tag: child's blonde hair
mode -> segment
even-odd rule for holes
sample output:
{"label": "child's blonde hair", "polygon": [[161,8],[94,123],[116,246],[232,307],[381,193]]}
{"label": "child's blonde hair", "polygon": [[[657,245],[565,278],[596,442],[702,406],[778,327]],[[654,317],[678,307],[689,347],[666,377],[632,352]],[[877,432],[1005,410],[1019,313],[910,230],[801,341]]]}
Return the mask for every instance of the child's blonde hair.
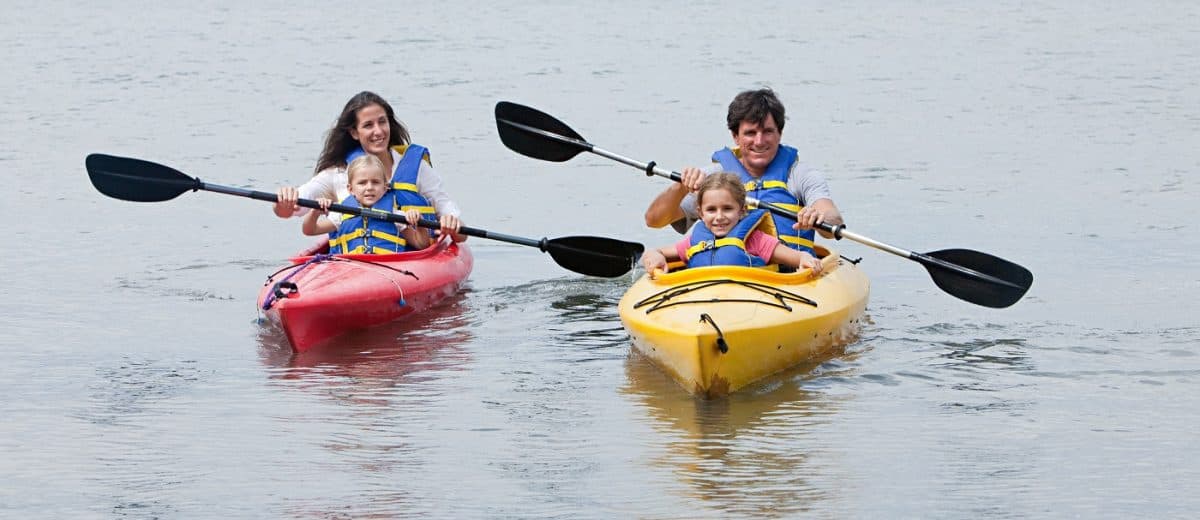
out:
{"label": "child's blonde hair", "polygon": [[744,185],[737,174],[726,172],[722,172],[709,175],[705,177],[697,191],[696,202],[698,208],[701,207],[704,194],[709,191],[721,189],[728,190],[735,200],[739,202],[742,209],[746,210],[746,193]]}
{"label": "child's blonde hair", "polygon": [[356,175],[373,167],[379,172],[385,183],[389,180],[386,170],[381,160],[376,156],[369,154],[365,154],[356,158],[348,164],[347,169],[348,182],[353,182]]}

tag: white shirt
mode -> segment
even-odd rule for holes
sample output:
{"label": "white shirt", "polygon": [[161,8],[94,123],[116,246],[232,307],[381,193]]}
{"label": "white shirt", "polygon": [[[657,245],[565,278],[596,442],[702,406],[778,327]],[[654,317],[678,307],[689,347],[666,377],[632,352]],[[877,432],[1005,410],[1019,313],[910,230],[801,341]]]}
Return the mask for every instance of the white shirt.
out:
{"label": "white shirt", "polygon": [[[328,168],[319,172],[298,188],[299,198],[314,199],[324,197],[339,203],[349,197],[347,169],[343,166]],[[422,160],[419,166],[416,182],[418,192],[429,201],[438,215],[461,215],[460,209],[443,189],[442,180],[430,164]],[[402,156],[395,149],[391,150],[393,164],[399,164]],[[294,214],[298,216],[306,214],[310,209],[302,207]],[[330,217],[336,223],[342,219],[331,212]],[[404,229],[401,223],[399,229]]]}

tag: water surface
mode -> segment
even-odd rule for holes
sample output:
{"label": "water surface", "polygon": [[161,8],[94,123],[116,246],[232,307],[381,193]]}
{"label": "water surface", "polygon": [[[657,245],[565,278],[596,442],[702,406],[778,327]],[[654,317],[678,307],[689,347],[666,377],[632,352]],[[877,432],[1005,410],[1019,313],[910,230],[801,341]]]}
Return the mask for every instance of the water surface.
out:
{"label": "water surface", "polygon": [[[764,12],[712,2],[565,4],[520,2],[463,2],[423,8],[379,5],[360,15],[311,2],[223,3],[87,6],[54,1],[6,14],[0,34],[6,73],[0,76],[0,166],[15,189],[1,203],[13,221],[9,254],[1,256],[0,351],[5,355],[0,383],[0,517],[612,518],[822,517],[827,518],[1189,517],[1197,510],[1200,322],[1194,317],[1197,179],[1200,168],[1200,9],[1187,1],[1097,6],[1084,2],[786,4]],[[601,148],[674,169],[701,163],[728,140],[724,107],[737,91],[762,85],[775,87],[790,110],[784,138],[825,173],[853,231],[918,252],[960,247],[996,254],[1031,268],[1036,280],[1025,300],[1003,311],[973,306],[940,292],[920,265],[856,244],[835,244],[873,278],[868,326],[844,351],[714,402],[695,400],[632,351],[615,306],[633,277],[607,280],[575,276],[535,249],[472,238],[477,267],[466,290],[424,319],[343,337],[331,349],[293,356],[279,331],[259,322],[254,297],[268,273],[309,242],[260,202],[202,191],[154,205],[103,198],[87,182],[82,159],[96,151],[157,161],[214,183],[270,190],[308,177],[325,131],[349,95],[370,88],[393,102],[418,143],[427,145],[469,225],[522,236],[598,235],[663,245],[676,236],[641,226],[641,210],[666,181],[587,153],[563,163],[539,163],[502,147],[491,110],[502,99],[553,113]]]}

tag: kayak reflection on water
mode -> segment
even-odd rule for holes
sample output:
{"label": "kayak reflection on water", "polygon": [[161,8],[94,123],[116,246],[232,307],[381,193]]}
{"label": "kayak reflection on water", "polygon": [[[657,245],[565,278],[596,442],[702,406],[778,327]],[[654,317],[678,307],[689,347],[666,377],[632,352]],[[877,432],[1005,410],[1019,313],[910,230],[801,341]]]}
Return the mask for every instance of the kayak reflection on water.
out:
{"label": "kayak reflection on water", "polygon": [[423,373],[454,369],[470,361],[468,352],[462,348],[474,340],[465,306],[467,295],[459,292],[440,305],[428,310],[415,320],[405,320],[342,335],[315,349],[298,353],[293,350],[280,330],[266,321],[258,333],[260,359],[271,369],[271,379],[323,381],[332,378],[351,378],[358,381],[370,380],[393,384],[400,380],[419,376]]}

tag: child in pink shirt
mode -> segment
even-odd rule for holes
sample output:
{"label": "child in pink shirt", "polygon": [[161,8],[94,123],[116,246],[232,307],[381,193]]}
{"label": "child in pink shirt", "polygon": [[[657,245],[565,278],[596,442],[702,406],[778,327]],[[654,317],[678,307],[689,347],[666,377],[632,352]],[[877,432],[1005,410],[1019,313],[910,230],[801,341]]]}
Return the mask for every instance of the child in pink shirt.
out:
{"label": "child in pink shirt", "polygon": [[[697,223],[684,239],[671,246],[650,249],[643,254],[642,263],[647,272],[654,276],[656,270],[667,271],[669,261],[687,260],[689,268],[705,265],[760,265],[750,256],[758,258],[762,263],[774,263],[797,268],[808,268],[817,274],[823,269],[820,261],[807,252],[802,252],[786,246],[775,237],[756,229],[746,232],[743,228],[754,223],[747,222],[739,228],[739,224],[747,214],[745,200],[745,189],[738,176],[730,173],[717,173],[706,177],[697,191],[696,199],[701,220]],[[736,234],[739,230],[746,235],[741,241],[723,241],[733,230]],[[706,252],[714,250],[734,248],[717,255],[695,254],[699,251]],[[697,234],[714,240],[698,242],[692,238]],[[739,256],[737,249],[743,250],[744,254]]]}

